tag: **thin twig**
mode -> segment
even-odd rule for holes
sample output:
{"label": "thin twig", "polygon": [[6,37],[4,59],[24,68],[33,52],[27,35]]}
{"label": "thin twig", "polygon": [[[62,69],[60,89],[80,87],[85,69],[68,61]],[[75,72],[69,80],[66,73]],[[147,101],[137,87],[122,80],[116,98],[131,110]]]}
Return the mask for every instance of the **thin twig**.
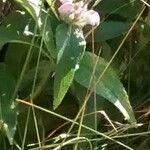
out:
{"label": "thin twig", "polygon": [[150,7],[150,3],[149,5],[146,1],[142,0],[139,0],[142,2],[147,6]]}

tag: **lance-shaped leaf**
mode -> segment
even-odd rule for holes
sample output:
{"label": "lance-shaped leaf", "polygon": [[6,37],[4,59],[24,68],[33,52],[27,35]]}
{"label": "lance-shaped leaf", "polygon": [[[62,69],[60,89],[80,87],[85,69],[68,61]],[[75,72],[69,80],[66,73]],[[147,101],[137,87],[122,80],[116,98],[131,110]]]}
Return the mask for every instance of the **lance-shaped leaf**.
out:
{"label": "lance-shaped leaf", "polygon": [[0,66],[0,128],[6,135],[7,136],[10,143],[11,144],[13,144],[13,139],[15,134],[17,121],[17,110],[16,106],[14,102],[14,100],[12,100],[12,96],[15,88],[15,82],[11,74],[7,71],[6,71],[4,66]]}
{"label": "lance-shaped leaf", "polygon": [[[126,91],[116,74],[110,66],[96,85],[95,84],[103,72],[108,63],[102,58],[97,56],[94,54],[87,52],[86,52],[80,64],[80,68],[79,69],[76,73],[75,76],[75,80],[80,84],[87,88],[91,89],[95,86],[96,93],[99,95],[100,95],[108,100],[116,106],[124,116],[130,123],[135,123],[136,121],[134,114],[130,105],[129,99]],[[95,73],[93,73],[93,69],[94,67],[92,62],[94,61],[92,60],[98,60],[96,64]],[[92,75],[94,76],[95,82],[91,83],[90,87],[89,84]]]}
{"label": "lance-shaped leaf", "polygon": [[53,106],[55,110],[61,103],[71,84],[74,77],[75,71],[78,69],[79,63],[84,53],[86,43],[83,34],[82,29],[76,26],[71,26],[66,24],[63,24],[59,25],[56,31],[56,42],[58,53],[56,70],[55,74],[56,73],[54,81],[54,101]]}

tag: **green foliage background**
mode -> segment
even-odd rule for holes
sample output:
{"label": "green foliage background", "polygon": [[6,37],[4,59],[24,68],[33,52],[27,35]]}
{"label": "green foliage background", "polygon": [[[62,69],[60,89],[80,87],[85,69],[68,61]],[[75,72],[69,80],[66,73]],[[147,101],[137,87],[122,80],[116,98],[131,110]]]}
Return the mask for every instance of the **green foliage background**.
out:
{"label": "green foliage background", "polygon": [[24,0],[7,0],[0,2],[0,127],[1,131],[0,136],[0,147],[5,150],[14,149],[52,149],[56,150],[61,148],[64,149],[116,149],[120,148],[145,150],[150,148],[149,127],[149,108],[150,82],[149,78],[150,74],[150,25],[149,0],[145,5],[142,1],[128,0],[102,0],[92,1],[90,5],[100,14],[101,22],[99,26],[95,29],[89,26],[83,28],[66,23],[60,20],[57,8],[57,1],[45,0],[46,1],[37,0],[33,2]]}

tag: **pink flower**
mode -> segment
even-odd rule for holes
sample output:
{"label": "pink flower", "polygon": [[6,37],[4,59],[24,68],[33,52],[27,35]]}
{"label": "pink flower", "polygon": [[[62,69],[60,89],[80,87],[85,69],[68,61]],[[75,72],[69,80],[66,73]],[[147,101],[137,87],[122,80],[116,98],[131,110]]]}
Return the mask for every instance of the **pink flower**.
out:
{"label": "pink flower", "polygon": [[63,4],[68,2],[73,3],[73,0],[61,0],[59,1]]}
{"label": "pink flower", "polygon": [[100,19],[99,15],[96,11],[92,10],[88,10],[90,11],[86,11],[84,14],[84,18],[87,24],[94,26],[98,26],[100,23]]}
{"label": "pink flower", "polygon": [[71,15],[72,15],[74,11],[74,7],[72,3],[68,2],[67,2],[63,4],[62,4],[58,9],[60,16],[61,19],[64,20],[69,19],[67,20],[71,20],[75,17],[71,17]]}
{"label": "pink flower", "polygon": [[61,19],[66,22],[69,23],[76,24],[74,25],[84,26],[88,24],[88,25],[97,26],[100,24],[100,19],[99,15],[96,11],[92,10],[88,10],[87,8],[87,4],[86,4],[82,1],[80,1],[75,3],[74,4],[72,0],[60,0],[60,1],[62,4],[58,9],[59,14]]}

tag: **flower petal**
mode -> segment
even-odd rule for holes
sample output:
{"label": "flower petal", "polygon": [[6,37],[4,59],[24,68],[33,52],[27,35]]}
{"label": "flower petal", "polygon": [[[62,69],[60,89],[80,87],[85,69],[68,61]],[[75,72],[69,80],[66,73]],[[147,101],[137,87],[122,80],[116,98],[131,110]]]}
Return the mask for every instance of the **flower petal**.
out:
{"label": "flower petal", "polygon": [[94,26],[98,26],[100,23],[100,18],[99,14],[95,11],[94,10],[91,10],[84,12],[82,18],[84,18],[84,19],[87,25],[88,24]]}
{"label": "flower petal", "polygon": [[88,4],[84,2],[86,1],[81,0],[77,2],[74,2],[73,4],[73,0],[60,0],[60,1],[62,4],[58,9],[59,14],[61,19],[67,22],[68,23],[72,23],[83,27],[84,26],[88,24],[94,26],[98,26],[100,23],[100,17],[98,13],[96,11],[92,10],[88,10],[87,6]]}
{"label": "flower petal", "polygon": [[69,3],[73,3],[73,0],[58,0],[63,4],[69,2]]}
{"label": "flower petal", "polygon": [[73,13],[74,9],[74,5],[72,3],[68,2],[63,4],[58,8],[58,11],[62,20],[66,19],[64,18],[69,18],[69,16]]}

